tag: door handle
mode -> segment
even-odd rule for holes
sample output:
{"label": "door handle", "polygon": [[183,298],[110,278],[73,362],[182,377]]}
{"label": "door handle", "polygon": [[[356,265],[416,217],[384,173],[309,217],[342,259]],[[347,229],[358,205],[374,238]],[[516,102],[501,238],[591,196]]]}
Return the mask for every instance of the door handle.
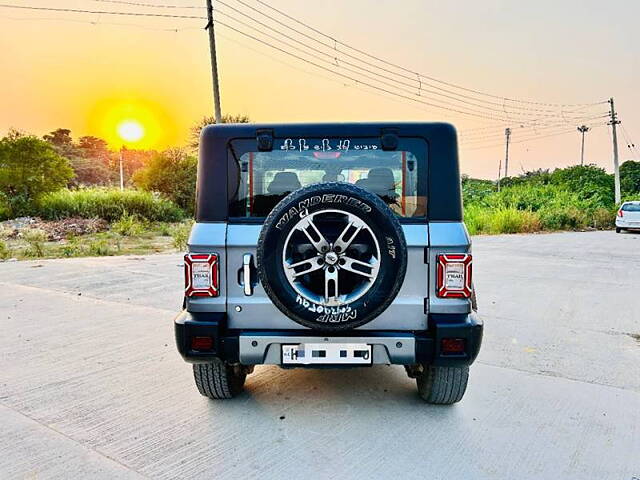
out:
{"label": "door handle", "polygon": [[250,296],[253,294],[253,290],[251,278],[252,255],[247,253],[243,255],[243,284],[244,292],[245,296]]}

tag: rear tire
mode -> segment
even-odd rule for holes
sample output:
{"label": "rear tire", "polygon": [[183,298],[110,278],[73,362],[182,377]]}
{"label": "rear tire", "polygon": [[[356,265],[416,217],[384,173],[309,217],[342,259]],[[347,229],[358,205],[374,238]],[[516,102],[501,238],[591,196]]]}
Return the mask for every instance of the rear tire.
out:
{"label": "rear tire", "polygon": [[449,405],[460,401],[464,395],[467,385],[469,374],[469,366],[457,367],[451,367],[433,366],[425,365],[423,371],[419,373],[416,377],[418,392],[422,399],[431,404]]}
{"label": "rear tire", "polygon": [[618,227],[617,226],[615,230],[616,232],[617,233],[621,233],[622,229]]}
{"label": "rear tire", "polygon": [[217,358],[212,363],[200,364],[193,364],[193,371],[196,385],[200,394],[212,399],[230,399],[242,392],[246,377],[246,370],[240,365],[230,365]]}

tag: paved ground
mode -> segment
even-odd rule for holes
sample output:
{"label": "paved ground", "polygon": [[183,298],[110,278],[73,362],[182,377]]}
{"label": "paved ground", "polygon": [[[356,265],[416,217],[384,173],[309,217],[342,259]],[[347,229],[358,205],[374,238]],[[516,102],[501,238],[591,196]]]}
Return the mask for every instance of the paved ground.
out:
{"label": "paved ground", "polygon": [[466,398],[455,407],[432,407],[419,402],[413,385],[400,366],[342,371],[283,371],[275,367],[261,367],[247,380],[247,392],[234,402],[214,403],[197,394],[188,368],[174,350],[171,320],[180,302],[181,275],[179,255],[62,260],[0,264],[0,478],[123,478],[127,477],[272,478],[331,478],[600,479],[633,480],[640,476],[640,235],[599,232],[476,238],[474,248],[480,310],[486,320],[485,343],[472,374]]}

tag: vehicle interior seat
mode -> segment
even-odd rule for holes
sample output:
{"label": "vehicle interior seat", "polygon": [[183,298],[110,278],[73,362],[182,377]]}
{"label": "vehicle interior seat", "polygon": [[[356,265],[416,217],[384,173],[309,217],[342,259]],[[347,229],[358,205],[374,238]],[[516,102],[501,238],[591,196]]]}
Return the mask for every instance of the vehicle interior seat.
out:
{"label": "vehicle interior seat", "polygon": [[[388,205],[396,203],[398,196],[395,190],[395,180],[391,169],[384,167],[378,167],[370,170],[366,179],[358,180],[356,185],[366,189],[372,193],[376,194],[382,198]],[[362,181],[362,185],[358,183]]]}
{"label": "vehicle interior seat", "polygon": [[277,172],[273,179],[268,185],[266,194],[255,195],[253,201],[253,215],[266,217],[285,196],[294,191],[302,187],[296,172]]}

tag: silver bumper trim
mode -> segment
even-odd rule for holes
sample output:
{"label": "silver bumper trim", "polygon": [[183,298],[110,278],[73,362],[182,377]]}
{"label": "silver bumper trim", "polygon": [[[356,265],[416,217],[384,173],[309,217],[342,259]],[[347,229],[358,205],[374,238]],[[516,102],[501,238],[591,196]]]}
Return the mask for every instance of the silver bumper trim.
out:
{"label": "silver bumper trim", "polygon": [[383,336],[333,337],[311,336],[277,335],[244,333],[239,336],[239,355],[241,363],[247,365],[265,364],[282,365],[281,346],[285,344],[314,343],[333,343],[346,344],[355,343],[372,345],[372,364],[396,364],[407,365],[415,363],[415,338],[410,334],[405,335]]}

